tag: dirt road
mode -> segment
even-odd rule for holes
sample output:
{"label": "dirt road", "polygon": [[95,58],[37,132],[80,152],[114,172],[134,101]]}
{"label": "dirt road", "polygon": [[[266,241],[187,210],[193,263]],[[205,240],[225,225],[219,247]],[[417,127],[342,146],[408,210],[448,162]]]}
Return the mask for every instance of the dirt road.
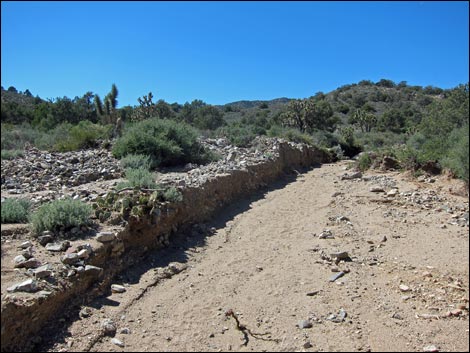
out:
{"label": "dirt road", "polygon": [[[399,173],[367,173],[363,179],[341,180],[347,162],[318,167],[298,177],[291,183],[283,183],[223,210],[211,224],[176,237],[168,249],[154,253],[113,283],[126,287],[125,293],[111,293],[82,307],[82,317],[60,323],[54,342],[45,348],[51,351],[380,351],[420,351],[437,349],[441,351],[469,351],[468,299],[469,295],[469,241],[468,226],[461,224],[461,215],[468,211],[468,199],[448,193],[450,183],[442,176],[434,183],[411,182]],[[103,335],[102,324],[108,318],[116,329],[115,337]],[[234,317],[225,315],[231,308],[244,329],[239,331]],[[384,192],[370,192],[373,185],[395,195],[386,197]]]}

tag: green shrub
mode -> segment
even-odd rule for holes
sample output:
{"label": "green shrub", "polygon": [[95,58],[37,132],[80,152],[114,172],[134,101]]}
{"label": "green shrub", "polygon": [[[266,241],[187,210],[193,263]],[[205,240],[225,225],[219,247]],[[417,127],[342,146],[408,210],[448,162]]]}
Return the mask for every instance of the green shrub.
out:
{"label": "green shrub", "polygon": [[24,152],[23,150],[19,150],[13,149],[15,150],[1,150],[1,158],[2,160],[13,159],[17,157],[21,157],[24,156]]}
{"label": "green shrub", "polygon": [[151,163],[150,158],[149,156],[138,154],[129,154],[120,160],[121,167],[124,169],[133,169],[144,168],[142,169],[150,170]]}
{"label": "green shrub", "polygon": [[28,222],[29,217],[29,213],[31,205],[30,201],[26,199],[20,199],[10,198],[5,200],[5,201],[1,203],[1,223],[24,223]]}
{"label": "green shrub", "polygon": [[125,174],[127,181],[118,184],[116,188],[119,190],[125,188],[129,187],[134,188],[156,188],[155,178],[154,174],[144,167],[141,167],[136,169],[129,168],[125,170]]}
{"label": "green shrub", "polygon": [[459,129],[455,129],[450,135],[451,146],[449,149],[448,156],[442,160],[443,165],[448,168],[452,170],[457,176],[465,181],[468,186],[469,182],[469,129],[468,125]]}
{"label": "green shrub", "polygon": [[33,230],[38,234],[46,230],[57,231],[62,228],[67,229],[77,226],[88,225],[90,222],[90,217],[93,209],[88,205],[79,200],[75,200],[67,198],[69,199],[57,200],[42,205],[32,216],[31,221]]}
{"label": "green shrub", "polygon": [[1,127],[1,150],[20,150],[24,149],[25,145],[28,144],[33,145],[40,135],[41,133],[33,128],[30,124],[26,123],[19,125],[3,124],[2,122]]}
{"label": "green shrub", "polygon": [[196,130],[187,124],[166,119],[162,120],[153,118],[139,122],[124,131],[123,136],[118,139],[115,144],[112,151],[115,157],[122,158],[130,154],[140,154],[149,156],[151,161],[151,167],[178,165],[188,163],[203,163],[207,161],[209,157],[202,145],[198,143]]}
{"label": "green shrub", "polygon": [[239,147],[248,147],[253,140],[254,140],[257,135],[253,129],[255,127],[252,125],[244,124],[240,122],[235,122],[225,127],[221,128],[217,131],[218,136],[222,136],[228,138],[232,145]]}
{"label": "green shrub", "polygon": [[180,202],[183,200],[183,196],[175,187],[171,187],[164,191],[163,196],[164,200],[172,202]]}
{"label": "green shrub", "polygon": [[365,170],[369,169],[372,163],[372,161],[368,153],[362,153],[359,157],[357,161],[357,167],[360,171],[364,172]]}
{"label": "green shrub", "polygon": [[111,125],[103,126],[98,124],[94,124],[86,120],[85,121],[81,121],[76,125],[71,127],[63,136],[63,138],[55,142],[53,149],[62,152],[80,150],[80,149],[96,147],[98,140],[110,137]]}
{"label": "green shrub", "polygon": [[308,134],[304,133],[297,129],[293,128],[285,128],[278,125],[274,125],[267,131],[267,135],[271,137],[278,137],[283,138],[289,141],[297,143],[303,143],[313,145],[314,143],[312,136]]}

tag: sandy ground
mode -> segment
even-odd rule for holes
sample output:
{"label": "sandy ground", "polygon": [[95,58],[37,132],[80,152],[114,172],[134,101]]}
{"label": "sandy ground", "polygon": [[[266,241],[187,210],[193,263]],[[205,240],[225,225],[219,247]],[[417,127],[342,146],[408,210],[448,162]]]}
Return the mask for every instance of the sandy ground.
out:
{"label": "sandy ground", "polygon": [[[404,174],[368,172],[372,180],[340,180],[347,162],[321,166],[298,176],[291,183],[281,181],[271,188],[222,210],[207,227],[209,235],[179,234],[167,249],[153,253],[113,282],[126,286],[126,293],[110,293],[79,308],[70,308],[69,316],[57,323],[56,334],[43,348],[52,351],[420,351],[433,344],[438,351],[469,351],[468,299],[469,295],[469,227],[448,223],[454,219],[442,206],[469,208],[467,198],[449,193],[450,182],[442,176],[433,184],[408,180]],[[118,330],[114,338],[121,341],[123,348],[112,342],[113,337],[101,335],[100,325],[104,319],[111,319]],[[387,192],[396,186],[400,194],[386,199],[383,193],[372,193],[369,187],[381,185]],[[408,201],[406,192],[435,196],[420,204]],[[172,263],[184,270],[166,279],[158,275]],[[347,252],[348,258],[335,264],[335,252]],[[86,307],[91,315],[86,318],[78,318],[77,311]],[[230,308],[245,330],[239,330],[234,317],[225,315]],[[323,238],[318,235],[328,228],[334,238]],[[344,271],[345,275],[332,282],[335,271]],[[301,320],[307,320],[313,327],[299,328]]]}

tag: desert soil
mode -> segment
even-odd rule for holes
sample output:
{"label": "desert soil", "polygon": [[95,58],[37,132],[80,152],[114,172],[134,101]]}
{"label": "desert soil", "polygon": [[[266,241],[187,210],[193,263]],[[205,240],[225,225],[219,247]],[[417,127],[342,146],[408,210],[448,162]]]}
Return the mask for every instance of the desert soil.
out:
{"label": "desert soil", "polygon": [[[358,351],[469,351],[468,301],[469,297],[469,227],[455,222],[462,210],[468,211],[468,198],[449,192],[455,189],[455,182],[439,175],[434,183],[419,182],[399,172],[367,172],[364,179],[340,180],[349,161],[321,166],[299,175],[291,182],[281,181],[270,188],[223,209],[206,227],[206,235],[189,231],[176,237],[168,248],[154,252],[112,282],[126,287],[125,293],[107,293],[80,308],[70,308],[69,316],[57,321],[56,335],[50,337],[43,349],[50,351]],[[104,319],[112,320],[117,331],[114,337],[103,335],[101,326]],[[369,191],[372,186],[381,186],[387,193],[394,187],[399,191],[395,197]],[[159,274],[169,265],[182,271],[164,279]],[[245,330],[238,330],[234,317],[225,315],[231,308]],[[347,258],[337,262],[334,253],[347,252]],[[78,310],[88,310],[89,317],[78,317]],[[339,270],[345,275],[333,281]]]}

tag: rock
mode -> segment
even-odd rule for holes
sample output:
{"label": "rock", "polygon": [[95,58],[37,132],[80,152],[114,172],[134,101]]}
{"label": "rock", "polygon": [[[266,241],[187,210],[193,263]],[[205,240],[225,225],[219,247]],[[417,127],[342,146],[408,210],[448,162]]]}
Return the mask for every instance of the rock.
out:
{"label": "rock", "polygon": [[370,188],[369,191],[372,192],[378,193],[381,192],[385,192],[385,191],[382,187],[376,186],[374,186]]}
{"label": "rock", "polygon": [[340,272],[339,272],[330,277],[329,281],[332,282],[333,282],[342,277],[342,275],[343,277],[345,273],[346,272],[342,271]]}
{"label": "rock", "polygon": [[62,241],[64,242],[54,243],[49,243],[45,246],[48,251],[55,252],[59,252],[67,250],[67,249],[70,245],[70,242],[68,241]]}
{"label": "rock", "polygon": [[27,260],[26,259],[23,255],[19,255],[15,257],[13,263],[14,261],[15,267],[18,267],[16,268],[21,267],[22,267],[22,263]]}
{"label": "rock", "polygon": [[314,346],[308,341],[303,344],[303,348],[308,349]]}
{"label": "rock", "polygon": [[8,288],[7,289],[8,292],[35,292],[39,289],[38,288],[37,282],[33,279],[29,279],[25,281],[14,285]]}
{"label": "rock", "polygon": [[131,330],[129,328],[125,327],[124,329],[123,327],[120,331],[121,334],[130,334],[131,332]]}
{"label": "rock", "polygon": [[315,290],[317,291],[314,291],[306,293],[307,296],[314,296],[318,294],[319,292],[319,290]]}
{"label": "rock", "polygon": [[87,307],[85,307],[80,310],[79,315],[82,318],[86,318],[91,316],[93,312],[91,308]]}
{"label": "rock", "polygon": [[116,338],[112,338],[111,340],[111,344],[112,343],[120,347],[124,347],[125,346],[123,342],[120,340]]}
{"label": "rock", "polygon": [[402,292],[406,292],[411,291],[410,287],[403,284],[401,284],[400,283],[399,288]]}
{"label": "rock", "polygon": [[103,331],[104,335],[109,336],[114,336],[116,332],[116,326],[113,320],[109,319],[106,319],[101,322],[101,327]]}
{"label": "rock", "polygon": [[362,173],[359,171],[360,172],[348,173],[343,174],[340,178],[342,180],[348,180],[360,178],[362,177]]}
{"label": "rock", "polygon": [[344,251],[340,252],[338,252],[332,253],[330,254],[331,258],[335,259],[335,258],[339,260],[351,260],[351,258],[349,256],[348,252]]}
{"label": "rock", "polygon": [[398,193],[398,189],[393,189],[386,193],[387,196],[391,197],[395,197]]}
{"label": "rock", "polygon": [[97,234],[95,238],[98,242],[104,243],[114,241],[115,239],[116,238],[114,233],[112,232],[101,232]]}
{"label": "rock", "polygon": [[89,256],[89,250],[87,249],[84,249],[80,250],[77,254],[80,259],[87,259]]}
{"label": "rock", "polygon": [[52,267],[50,264],[46,264],[44,265],[39,267],[34,270],[33,272],[37,279],[38,278],[44,278],[48,277],[52,275]]}
{"label": "rock", "polygon": [[38,237],[38,239],[39,243],[43,246],[45,246],[53,241],[53,237],[50,235],[42,235]]}
{"label": "rock", "polygon": [[423,351],[426,352],[439,352],[439,348],[438,348],[434,345],[430,345],[423,347]]}
{"label": "rock", "polygon": [[385,170],[392,170],[399,169],[400,166],[398,161],[397,160],[393,158],[388,156],[384,156],[382,162],[380,169]]}
{"label": "rock", "polygon": [[302,320],[298,322],[297,325],[300,329],[311,328],[313,326],[311,322],[308,320]]}
{"label": "rock", "polygon": [[344,309],[340,309],[338,314],[333,314],[329,315],[326,319],[335,323],[340,323],[344,321],[347,315],[346,311]]}
{"label": "rock", "polygon": [[319,239],[334,239],[334,237],[331,231],[332,230],[327,229],[325,230],[321,233],[320,232]]}
{"label": "rock", "polygon": [[111,291],[114,293],[121,293],[126,292],[126,288],[124,286],[116,284],[112,284],[111,287]]}
{"label": "rock", "polygon": [[19,245],[19,248],[24,249],[31,247],[33,245],[30,241],[26,241]]}
{"label": "rock", "polygon": [[85,268],[84,273],[87,274],[98,276],[103,272],[103,270],[102,268],[90,265],[86,265]]}
{"label": "rock", "polygon": [[61,259],[61,262],[67,265],[72,265],[76,263],[80,260],[77,253],[72,253],[64,255]]}
{"label": "rock", "polygon": [[36,268],[40,266],[41,266],[41,262],[35,258],[31,258],[21,263],[21,266],[28,269],[31,268]]}

